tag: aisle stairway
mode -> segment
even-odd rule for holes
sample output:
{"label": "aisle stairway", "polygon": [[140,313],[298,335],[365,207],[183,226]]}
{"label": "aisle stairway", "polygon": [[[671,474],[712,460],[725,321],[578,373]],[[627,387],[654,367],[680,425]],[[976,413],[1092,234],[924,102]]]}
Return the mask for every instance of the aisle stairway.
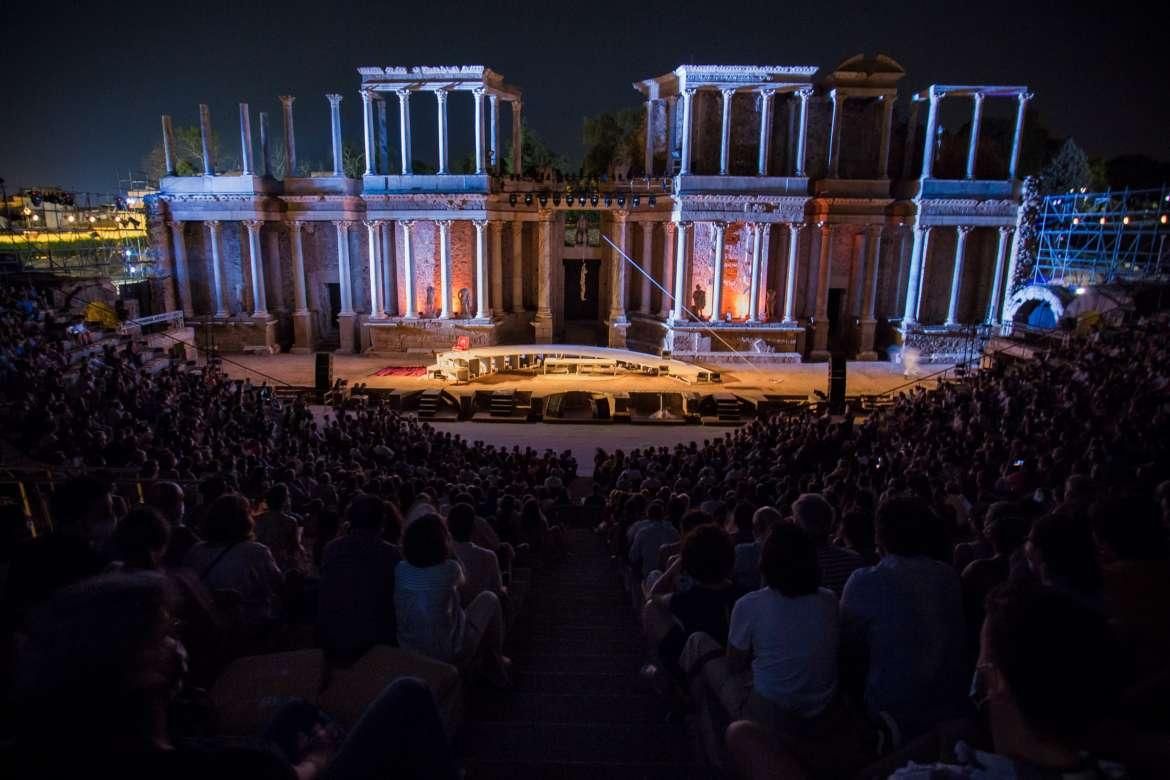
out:
{"label": "aisle stairway", "polygon": [[620,573],[598,537],[590,529],[568,529],[569,558],[534,575],[526,613],[513,628],[508,647],[516,669],[513,690],[499,693],[477,688],[468,692],[467,715],[459,747],[466,758],[467,779],[490,778],[656,778],[679,779],[702,776],[691,768],[689,744],[682,724],[667,721],[667,706],[642,686],[637,673],[645,653],[638,618],[622,590]]}

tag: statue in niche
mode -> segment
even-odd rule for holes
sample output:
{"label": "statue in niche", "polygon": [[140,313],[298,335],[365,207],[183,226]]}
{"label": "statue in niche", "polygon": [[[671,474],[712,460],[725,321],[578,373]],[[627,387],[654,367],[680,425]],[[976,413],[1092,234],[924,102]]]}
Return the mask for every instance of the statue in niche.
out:
{"label": "statue in niche", "polygon": [[582,262],[580,270],[579,281],[579,295],[580,301],[584,302],[587,299],[586,290],[588,271],[588,263]]}
{"label": "statue in niche", "polygon": [[766,294],[765,313],[765,320],[770,322],[776,320],[776,291],[773,289],[769,289]]}
{"label": "statue in niche", "polygon": [[584,216],[578,216],[576,223],[576,227],[574,241],[574,246],[584,246],[587,244],[588,236],[587,224]]}
{"label": "statue in niche", "polygon": [[425,316],[432,319],[435,315],[435,290],[433,286],[429,286],[426,288],[425,309]]}
{"label": "statue in niche", "polygon": [[694,315],[700,320],[706,319],[703,313],[706,307],[707,299],[706,291],[700,284],[696,283],[694,291],[692,293],[692,300]]}
{"label": "statue in niche", "polygon": [[471,307],[471,294],[468,288],[464,287],[459,289],[458,296],[460,307],[460,315],[464,318],[471,318],[472,314]]}

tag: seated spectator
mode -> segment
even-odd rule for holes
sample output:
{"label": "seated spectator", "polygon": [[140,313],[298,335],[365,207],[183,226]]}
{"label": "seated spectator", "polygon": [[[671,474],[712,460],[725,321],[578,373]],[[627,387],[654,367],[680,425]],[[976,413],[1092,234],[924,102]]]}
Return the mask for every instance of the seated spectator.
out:
{"label": "seated spectator", "polygon": [[738,501],[728,519],[727,532],[732,535],[733,544],[751,544],[756,540],[753,531],[753,521],[755,510],[755,506],[746,501]]}
{"label": "seated spectator", "polygon": [[169,540],[163,564],[169,568],[180,566],[191,548],[200,540],[193,530],[185,522],[185,495],[183,490],[177,483],[165,481],[155,484],[149,494],[149,504],[161,513],[168,522],[170,527]]}
{"label": "seated spectator", "polygon": [[318,590],[317,628],[320,642],[330,661],[344,667],[357,660],[374,645],[397,645],[397,631],[395,609],[395,569],[401,558],[399,550],[384,539],[385,503],[377,496],[361,493],[350,500],[346,516],[349,532],[328,542],[323,552]]}
{"label": "seated spectator", "polygon": [[482,592],[464,609],[458,592],[465,579],[461,566],[451,550],[450,536],[440,517],[431,513],[416,519],[404,532],[402,550],[404,559],[395,568],[395,605],[399,645],[405,649],[464,668],[476,660],[482,661],[485,675],[492,684],[503,688],[509,684],[508,669],[510,662],[503,654],[504,627],[501,605],[495,593]]}
{"label": "seated spectator", "polygon": [[299,518],[287,511],[289,496],[289,487],[281,482],[269,488],[266,497],[267,510],[255,520],[255,532],[256,540],[268,547],[281,570],[285,572],[307,570],[307,555],[302,546],[302,530]]}
{"label": "seated spectator", "polygon": [[117,523],[112,539],[115,561],[119,566],[127,570],[156,570],[160,567],[166,552],[170,536],[170,527],[159,511],[147,506],[139,506],[131,511]]}
{"label": "seated spectator", "polygon": [[871,566],[876,564],[880,559],[876,546],[874,524],[872,514],[860,511],[848,511],[842,517],[841,523],[836,542],[844,548],[857,554],[861,559],[864,566]]}
{"label": "seated spectator", "polygon": [[821,575],[821,585],[839,595],[852,572],[862,567],[861,557],[852,551],[835,546],[830,541],[834,528],[834,509],[823,496],[815,493],[807,493],[801,495],[793,504],[792,509],[794,522],[805,530],[816,546],[818,564]]}
{"label": "seated spectator", "polygon": [[501,598],[505,595],[499,563],[495,553],[473,542],[476,525],[474,508],[468,503],[457,503],[450,509],[447,519],[447,526],[453,540],[453,550],[463,569],[465,580],[460,590],[463,605],[467,607],[481,592],[490,592]]}
{"label": "seated spectator", "polygon": [[665,508],[661,502],[654,500],[646,507],[646,521],[633,537],[629,549],[629,561],[638,575],[638,583],[642,582],[657,566],[659,548],[663,545],[673,543],[679,539],[679,531],[666,521]]}
{"label": "seated spectator", "polygon": [[1101,571],[1091,529],[1085,519],[1059,515],[1045,515],[1034,522],[1027,538],[1026,552],[1031,572],[1043,583],[1081,599],[1085,604],[1102,612],[1104,608]]}
{"label": "seated spectator", "polygon": [[1026,568],[1027,564],[1020,553],[1027,536],[1029,525],[1027,520],[1019,515],[1012,503],[1000,502],[991,506],[985,528],[985,534],[994,553],[989,557],[974,560],[961,572],[961,581],[967,630],[969,635],[969,647],[976,651],[978,646],[978,632],[983,620],[983,606],[989,593],[1007,581],[1015,569]]}
{"label": "seated spectator", "polygon": [[928,557],[929,533],[926,528],[936,521],[927,505],[918,498],[889,498],[879,505],[877,516],[877,541],[884,555],[877,565],[857,570],[848,579],[842,597],[842,647],[846,669],[862,681],[864,704],[872,718],[892,721],[904,740],[917,736],[935,724],[966,713],[964,677],[964,619],[959,575],[948,565]]}
{"label": "seated spectator", "polygon": [[735,586],[743,591],[756,590],[761,586],[760,577],[760,560],[763,543],[773,526],[783,522],[783,517],[775,507],[766,506],[758,509],[753,513],[752,522],[754,542],[735,544],[734,556],[733,579]]}

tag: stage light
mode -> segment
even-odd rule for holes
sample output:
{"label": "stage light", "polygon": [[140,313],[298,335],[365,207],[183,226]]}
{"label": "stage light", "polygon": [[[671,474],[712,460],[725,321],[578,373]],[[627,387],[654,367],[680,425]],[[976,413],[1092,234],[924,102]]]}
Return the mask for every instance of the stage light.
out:
{"label": "stage light", "polygon": [[546,191],[542,191],[539,195],[538,199],[540,204],[542,208],[547,206],[549,200],[549,196]]}
{"label": "stage light", "polygon": [[617,194],[616,199],[617,205],[620,207],[624,207],[626,198],[624,194]]}
{"label": "stage light", "polygon": [[552,201],[554,206],[560,206],[561,195],[558,193],[554,193],[552,196]]}
{"label": "stage light", "polygon": [[509,194],[508,200],[510,205],[515,206],[517,203],[517,196],[514,192]]}
{"label": "stage light", "polygon": [[571,194],[567,194],[565,197],[565,202],[567,206],[572,206],[574,202],[574,196]]}
{"label": "stage light", "polygon": [[632,207],[638,207],[640,204],[640,196],[635,194],[632,198]]}
{"label": "stage light", "polygon": [[96,217],[92,216],[89,216],[88,221],[92,224],[97,222]]}
{"label": "stage light", "polygon": [[597,193],[595,191],[590,198],[590,204],[595,207],[598,203],[599,198]]}
{"label": "stage light", "polygon": [[1130,222],[1130,217],[1128,216],[1124,216],[1122,221],[1124,225],[1128,225]]}
{"label": "stage light", "polygon": [[1167,215],[1163,214],[1160,218],[1160,222],[1163,224],[1167,224]]}
{"label": "stage light", "polygon": [[26,207],[23,209],[23,213],[26,217],[32,214],[32,210],[30,208]]}
{"label": "stage light", "polygon": [[652,207],[656,207],[656,195],[648,195],[648,206]]}
{"label": "stage light", "polygon": [[1074,225],[1079,225],[1080,221],[1079,217],[1074,217],[1072,221],[1073,226]]}
{"label": "stage light", "polygon": [[524,202],[526,206],[530,206],[533,201],[533,196],[531,192],[526,192],[524,198]]}
{"label": "stage light", "polygon": [[613,197],[610,193],[606,193],[604,197],[604,203],[607,208],[612,206],[613,201]]}
{"label": "stage light", "polygon": [[33,222],[39,222],[40,218],[40,216],[36,214],[33,214],[31,218]]}
{"label": "stage light", "polygon": [[1086,287],[1080,286],[1075,289],[1075,294],[1079,296],[1084,295],[1087,291]]}
{"label": "stage light", "polygon": [[1107,221],[1105,217],[1101,217],[1099,220],[1099,224],[1104,225],[1105,225]]}
{"label": "stage light", "polygon": [[69,223],[73,223],[76,221],[76,217],[71,214],[67,216],[67,220]]}

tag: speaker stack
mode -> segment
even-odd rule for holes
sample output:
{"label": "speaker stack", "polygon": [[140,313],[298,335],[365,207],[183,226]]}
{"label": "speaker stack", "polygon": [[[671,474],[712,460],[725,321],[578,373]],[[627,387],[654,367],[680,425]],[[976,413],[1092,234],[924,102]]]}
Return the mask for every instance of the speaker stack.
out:
{"label": "speaker stack", "polygon": [[316,352],[315,357],[315,380],[314,387],[319,403],[323,403],[325,394],[332,388],[333,380],[333,354],[329,352]]}
{"label": "speaker stack", "polygon": [[845,408],[846,386],[846,359],[844,354],[834,353],[831,357],[829,365],[829,412],[833,415],[844,414]]}

